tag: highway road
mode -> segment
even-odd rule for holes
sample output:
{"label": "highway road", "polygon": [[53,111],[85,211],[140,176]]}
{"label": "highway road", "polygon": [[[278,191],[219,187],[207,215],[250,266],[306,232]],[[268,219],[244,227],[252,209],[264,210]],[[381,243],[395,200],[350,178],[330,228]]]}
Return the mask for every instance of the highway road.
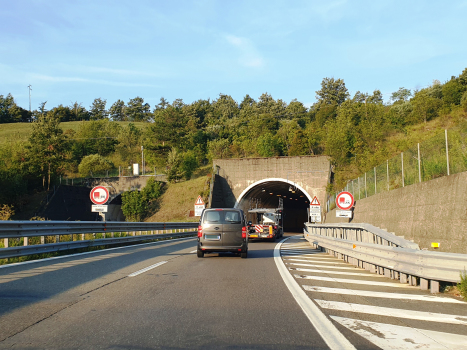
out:
{"label": "highway road", "polygon": [[250,242],[248,260],[228,254],[210,254],[201,259],[196,257],[196,238],[172,240],[112,249],[9,266],[0,267],[0,349],[189,349],[193,348],[244,349],[467,349],[467,303],[450,297],[433,297],[429,293],[362,270],[314,249],[299,235],[286,235],[284,242]]}

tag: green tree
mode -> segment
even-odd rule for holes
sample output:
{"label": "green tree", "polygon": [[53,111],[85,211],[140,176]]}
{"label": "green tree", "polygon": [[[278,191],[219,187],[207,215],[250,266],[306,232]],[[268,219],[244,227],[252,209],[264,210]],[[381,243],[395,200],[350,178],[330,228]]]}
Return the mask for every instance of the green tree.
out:
{"label": "green tree", "polygon": [[266,157],[281,156],[281,144],[279,138],[275,137],[269,131],[260,136],[257,140],[256,147],[258,155],[262,157]]}
{"label": "green tree", "polygon": [[51,176],[60,172],[63,168],[63,164],[66,160],[66,152],[68,148],[68,143],[66,138],[63,134],[63,130],[59,126],[60,122],[59,117],[48,114],[40,117],[38,121],[32,124],[32,132],[28,139],[29,143],[28,148],[29,168],[30,172],[42,175],[42,182],[44,189],[47,177],[47,189],[50,189]]}
{"label": "green tree", "polygon": [[463,94],[467,90],[467,86],[462,85],[458,80],[459,79],[454,78],[444,84],[442,88],[443,101],[446,106],[459,105]]}
{"label": "green tree", "polygon": [[89,120],[90,115],[88,111],[83,107],[81,103],[75,102],[68,108],[72,111],[71,112],[72,116],[70,120],[71,121],[76,121]]}
{"label": "green tree", "polygon": [[141,139],[142,134],[141,130],[136,127],[133,123],[129,123],[128,125],[120,129],[117,139],[118,143],[115,147],[116,152],[118,153],[123,161],[130,164],[136,163],[140,156],[142,142]]}
{"label": "green tree", "polygon": [[7,123],[26,122],[30,122],[32,118],[32,113],[20,107],[16,104],[12,95],[9,94],[5,97],[0,94],[0,123]]}
{"label": "green tree", "polygon": [[149,121],[152,117],[150,110],[150,105],[144,102],[144,99],[140,97],[136,97],[129,100],[125,111],[127,120],[132,121]]}
{"label": "green tree", "polygon": [[81,176],[85,177],[90,175],[93,176],[98,173],[102,173],[106,171],[110,170],[114,168],[114,166],[111,161],[102,156],[98,154],[92,154],[83,158],[81,162],[78,167],[78,170]]}
{"label": "green tree", "polygon": [[89,110],[91,120],[99,120],[108,118],[109,114],[109,113],[106,109],[106,99],[96,98],[90,107],[90,112]]}
{"label": "green tree", "polygon": [[126,108],[125,103],[121,100],[120,99],[115,102],[112,105],[109,110],[109,114],[110,118],[114,121],[123,121],[127,120],[126,113]]}
{"label": "green tree", "polygon": [[324,78],[321,83],[321,89],[316,92],[316,96],[319,104],[330,105],[339,105],[343,103],[348,97],[349,99],[349,94],[344,82],[342,79]]}
{"label": "green tree", "polygon": [[403,87],[400,87],[398,91],[392,93],[391,98],[392,101],[396,103],[401,103],[405,101],[408,101],[412,94],[411,90],[407,89]]}

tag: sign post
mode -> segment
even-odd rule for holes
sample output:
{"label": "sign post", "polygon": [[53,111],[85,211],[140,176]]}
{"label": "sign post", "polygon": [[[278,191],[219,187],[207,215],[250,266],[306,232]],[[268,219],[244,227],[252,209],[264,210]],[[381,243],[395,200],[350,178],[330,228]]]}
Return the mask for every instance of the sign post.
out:
{"label": "sign post", "polygon": [[195,212],[194,216],[201,216],[202,212],[205,208],[205,204],[200,195],[197,199],[194,206]]}
{"label": "sign post", "polygon": [[105,221],[105,214],[108,210],[108,206],[104,204],[108,201],[109,197],[109,193],[107,189],[103,186],[96,186],[91,190],[90,194],[90,198],[94,205],[92,205],[92,212],[98,212],[100,216],[104,217],[103,218],[103,221]]}
{"label": "sign post", "polygon": [[351,218],[352,216],[352,211],[350,210],[354,205],[354,199],[353,195],[349,192],[344,191],[344,192],[339,193],[337,197],[336,198],[336,206],[341,210],[336,210],[336,217],[344,217]]}
{"label": "sign post", "polygon": [[309,210],[310,216],[310,221],[313,222],[321,222],[321,206],[316,196],[315,196],[312,201],[311,201]]}

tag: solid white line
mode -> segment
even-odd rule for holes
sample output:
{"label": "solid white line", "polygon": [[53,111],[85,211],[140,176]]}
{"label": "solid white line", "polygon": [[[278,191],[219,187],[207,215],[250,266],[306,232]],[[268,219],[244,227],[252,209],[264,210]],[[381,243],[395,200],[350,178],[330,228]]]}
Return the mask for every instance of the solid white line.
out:
{"label": "solid white line", "polygon": [[[345,264],[340,261],[337,261],[337,260],[321,256],[311,257],[289,256],[291,257],[283,256],[283,259],[287,261],[296,261],[314,263],[320,263],[320,262],[324,263],[329,262],[333,262],[343,264]],[[344,263],[348,266],[350,264]],[[357,268],[356,266],[352,268]]]}
{"label": "solid white line", "polygon": [[304,285],[302,287],[307,291],[313,292],[326,293],[336,294],[343,295],[350,295],[379,298],[411,300],[434,302],[447,303],[454,303],[465,304],[465,302],[456,299],[445,297],[439,297],[431,295],[404,294],[400,293],[391,293],[360,290],[347,289],[341,288],[334,288],[314,286]]}
{"label": "solid white line", "polygon": [[[341,283],[358,284],[364,285],[379,286],[391,287],[402,288],[416,288],[406,284],[386,282],[370,281],[360,280],[346,279],[334,278],[317,276],[297,275],[293,275],[297,278],[316,280]],[[379,275],[369,276],[370,277],[375,277]]]}
{"label": "solid white line", "polygon": [[280,250],[283,240],[277,244],[274,250],[274,260],[280,274],[289,290],[312,324],[328,346],[333,350],[349,349],[356,349],[338,330],[334,325],[310,299],[297,282],[293,278],[282,261],[280,254]]}
{"label": "solid white line", "polygon": [[357,304],[351,303],[314,299],[320,307],[327,309],[358,313],[392,317],[426,321],[456,324],[467,325],[467,317],[460,315],[453,315],[437,313],[417,311],[413,310],[389,308],[370,305]]}
{"label": "solid white line", "polygon": [[297,271],[310,272],[317,273],[334,274],[355,276],[374,277],[376,277],[373,275],[364,273],[360,273],[343,271],[330,271],[315,269],[294,268],[290,268],[290,270]]}
{"label": "solid white line", "polygon": [[104,253],[110,251],[122,249],[133,248],[137,248],[142,246],[156,244],[174,242],[172,241],[187,240],[194,239],[197,237],[183,237],[185,238],[180,238],[168,240],[165,240],[154,242],[139,244],[135,244],[127,246],[111,248],[93,251],[66,255],[48,258],[41,259],[22,262],[18,263],[14,263],[5,265],[0,265],[0,269],[5,268],[17,266],[30,264],[49,261],[51,260],[60,259],[79,256],[98,253]]}
{"label": "solid white line", "polygon": [[321,253],[308,253],[292,252],[284,252],[283,251],[282,256],[301,256],[306,257],[316,255]]}
{"label": "solid white line", "polygon": [[162,261],[160,262],[155,264],[147,267],[138,271],[135,272],[127,276],[130,277],[134,277],[148,271],[164,264],[168,262],[166,261]]}
{"label": "solid white line", "polygon": [[335,316],[331,316],[331,318],[370,341],[374,344],[382,349],[388,349],[392,350],[407,349],[467,349],[467,337],[463,335],[433,331],[408,327],[352,319]]}
{"label": "solid white line", "polygon": [[[290,265],[303,266],[313,267],[318,268],[324,270],[331,269],[350,270],[356,270],[356,269],[352,267],[342,266],[329,266],[325,264],[306,264],[288,263],[287,261],[286,265]],[[368,276],[379,276],[377,275],[369,274]]]}
{"label": "solid white line", "polygon": [[189,253],[191,254],[198,252],[196,251],[198,250],[194,250]]}

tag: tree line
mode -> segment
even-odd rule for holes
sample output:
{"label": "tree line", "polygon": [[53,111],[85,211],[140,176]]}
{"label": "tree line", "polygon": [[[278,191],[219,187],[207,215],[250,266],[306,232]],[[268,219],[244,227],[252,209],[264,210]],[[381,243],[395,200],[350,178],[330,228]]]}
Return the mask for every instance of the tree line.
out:
{"label": "tree line", "polygon": [[[88,111],[77,102],[68,107],[60,105],[47,111],[45,103],[29,114],[15,104],[12,95],[0,96],[0,119],[2,123],[16,121],[32,122],[32,132],[27,141],[0,145],[0,185],[5,190],[0,193],[0,204],[21,205],[22,198],[33,190],[47,189],[57,176],[79,174],[83,176],[139,162],[143,145],[146,156],[146,165],[165,171],[171,181],[188,180],[197,167],[216,158],[268,157],[277,156],[328,155],[338,174],[337,181],[343,181],[353,175],[348,171],[363,172],[390,156],[384,142],[395,132],[403,132],[410,126],[426,122],[454,111],[467,111],[467,68],[462,73],[443,83],[435,80],[431,86],[415,91],[402,88],[392,94],[389,102],[385,104],[380,90],[369,93],[356,92],[352,97],[342,79],[324,78],[316,95],[317,102],[309,108],[295,99],[288,103],[265,92],[256,100],[247,95],[238,103],[230,95],[220,94],[216,100],[200,100],[187,104],[180,99],[170,102],[163,98],[153,109],[138,96],[126,104],[119,99],[108,110],[104,99],[96,98]],[[65,122],[82,120],[77,130],[67,129]],[[143,126],[131,123],[123,124],[118,121],[144,122]]]}

